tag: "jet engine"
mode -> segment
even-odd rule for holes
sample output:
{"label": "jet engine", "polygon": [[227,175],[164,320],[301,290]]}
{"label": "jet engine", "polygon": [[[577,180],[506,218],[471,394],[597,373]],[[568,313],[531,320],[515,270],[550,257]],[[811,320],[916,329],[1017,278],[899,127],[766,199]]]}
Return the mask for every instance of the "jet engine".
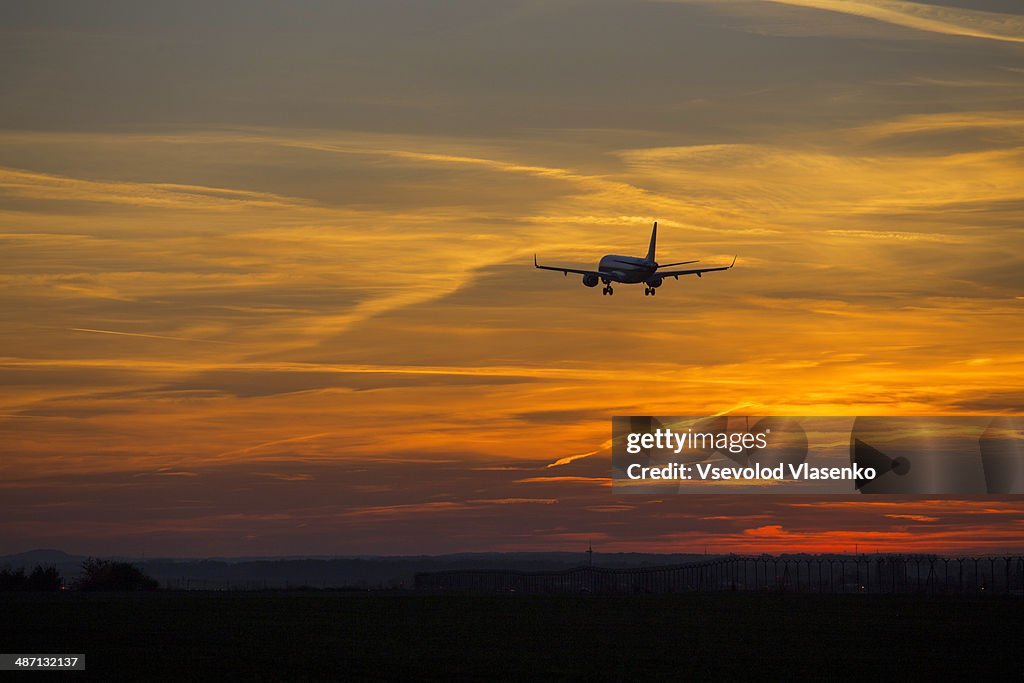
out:
{"label": "jet engine", "polygon": [[594,287],[598,285],[599,279],[598,275],[592,274],[585,274],[582,279],[583,284],[587,287]]}
{"label": "jet engine", "polygon": [[655,276],[647,280],[645,284],[653,289],[660,287],[663,283],[663,278],[659,276]]}

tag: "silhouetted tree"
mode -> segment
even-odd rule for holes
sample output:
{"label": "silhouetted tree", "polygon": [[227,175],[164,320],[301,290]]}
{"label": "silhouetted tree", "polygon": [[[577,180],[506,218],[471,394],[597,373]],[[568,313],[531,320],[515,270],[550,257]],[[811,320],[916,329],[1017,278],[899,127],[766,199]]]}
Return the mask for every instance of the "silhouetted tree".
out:
{"label": "silhouetted tree", "polygon": [[23,590],[27,579],[24,568],[20,568],[16,571],[10,568],[5,568],[0,571],[0,591],[4,591]]}
{"label": "silhouetted tree", "polygon": [[63,586],[63,578],[57,569],[54,566],[44,567],[38,564],[27,578],[26,583],[27,590],[40,591],[59,591]]}
{"label": "silhouetted tree", "polygon": [[38,564],[30,574],[26,575],[24,567],[15,571],[9,568],[0,570],[0,591],[18,591],[22,590],[35,591],[53,591],[60,590],[63,584],[62,577],[55,567],[44,567]]}
{"label": "silhouetted tree", "polygon": [[82,574],[76,578],[75,587],[80,590],[154,590],[158,588],[158,582],[130,563],[93,558],[89,558],[82,563]]}

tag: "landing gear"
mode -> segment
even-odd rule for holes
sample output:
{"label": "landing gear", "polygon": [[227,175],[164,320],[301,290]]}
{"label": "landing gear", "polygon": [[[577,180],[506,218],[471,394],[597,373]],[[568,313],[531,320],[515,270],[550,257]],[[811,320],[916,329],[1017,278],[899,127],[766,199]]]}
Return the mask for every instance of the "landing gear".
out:
{"label": "landing gear", "polygon": [[645,296],[649,295],[650,296],[654,296],[656,293],[656,289],[651,287],[646,287],[645,290]]}
{"label": "landing gear", "polygon": [[604,295],[609,295],[609,296],[614,294],[614,291],[611,285],[607,285],[603,288],[602,293]]}

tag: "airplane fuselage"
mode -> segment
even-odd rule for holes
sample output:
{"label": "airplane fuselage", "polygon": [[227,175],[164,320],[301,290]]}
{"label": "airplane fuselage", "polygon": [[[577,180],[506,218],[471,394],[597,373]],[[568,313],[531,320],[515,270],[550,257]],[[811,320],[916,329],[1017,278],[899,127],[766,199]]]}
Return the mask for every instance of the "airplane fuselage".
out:
{"label": "airplane fuselage", "polygon": [[651,278],[656,272],[658,265],[655,261],[646,258],[616,255],[606,255],[599,261],[598,271],[609,274],[609,280],[628,284],[645,282]]}

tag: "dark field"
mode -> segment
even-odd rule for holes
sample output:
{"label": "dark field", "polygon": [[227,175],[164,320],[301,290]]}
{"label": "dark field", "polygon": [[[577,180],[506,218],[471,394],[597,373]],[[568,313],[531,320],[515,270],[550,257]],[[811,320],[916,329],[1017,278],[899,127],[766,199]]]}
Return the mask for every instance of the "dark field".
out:
{"label": "dark field", "polygon": [[528,676],[617,680],[656,676],[772,677],[979,676],[1001,673],[1017,679],[1024,673],[1024,650],[1021,638],[1024,598],[940,598],[908,596],[708,594],[616,596],[451,596],[318,593],[155,593],[141,594],[0,594],[0,653],[85,653],[87,672],[63,674],[77,679],[114,677],[182,679],[222,676],[262,679],[521,679]]}

